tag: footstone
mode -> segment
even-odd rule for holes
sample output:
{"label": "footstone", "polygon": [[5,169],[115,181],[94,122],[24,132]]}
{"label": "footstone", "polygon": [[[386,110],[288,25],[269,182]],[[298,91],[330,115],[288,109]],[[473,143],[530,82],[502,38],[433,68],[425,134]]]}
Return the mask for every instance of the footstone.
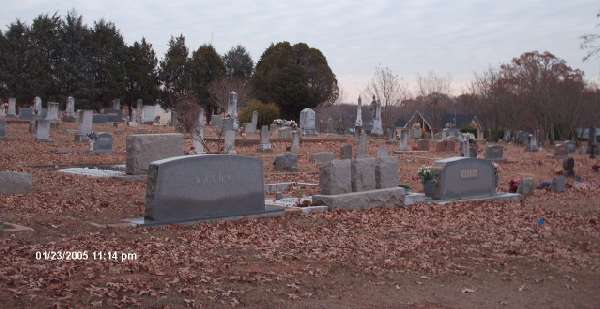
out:
{"label": "footstone", "polygon": [[350,144],[346,144],[340,147],[340,159],[352,159],[353,155],[352,149],[352,145]]}
{"label": "footstone", "polygon": [[112,153],[113,145],[113,138],[111,134],[110,133],[106,133],[102,132],[104,133],[99,133],[96,138],[93,142],[93,152],[96,154],[108,154]]}
{"label": "footstone", "polygon": [[290,153],[287,153],[276,156],[274,160],[274,167],[276,171],[279,171],[294,172],[298,170],[298,157],[296,154]]}
{"label": "footstone", "polygon": [[335,159],[335,154],[332,152],[320,152],[316,153],[312,153],[310,157],[310,161],[319,165],[324,164],[331,161]]}
{"label": "footstone", "polygon": [[184,141],[183,134],[175,133],[167,134],[139,134],[126,136],[126,150],[127,154],[126,167],[127,174],[133,175],[146,173],[150,163],[157,160],[183,155]]}
{"label": "footstone", "polygon": [[359,192],[363,191],[372,190],[376,188],[375,175],[375,168],[376,158],[360,158],[352,161],[351,166],[351,184],[353,192]]}
{"label": "footstone", "polygon": [[563,176],[558,176],[554,178],[552,182],[552,191],[555,192],[564,192],[566,188],[566,178]]}
{"label": "footstone", "polygon": [[379,189],[397,187],[400,183],[398,171],[399,167],[398,159],[391,157],[385,157],[383,158],[379,158],[376,160],[375,171],[375,176],[376,188]]}
{"label": "footstone", "polygon": [[206,219],[263,214],[269,212],[264,206],[263,169],[261,160],[253,158],[234,155],[194,155],[176,157],[152,162],[149,168],[147,186],[145,210],[145,224],[174,223]]}
{"label": "footstone", "polygon": [[0,174],[0,194],[20,194],[27,193],[32,191],[32,175],[29,173],[16,172],[8,171],[2,171]]}
{"label": "footstone", "polygon": [[325,164],[320,167],[320,178],[319,183],[320,189],[320,193],[324,195],[334,195],[352,192],[351,179],[351,160],[347,159],[343,160],[333,160]]}
{"label": "footstone", "polygon": [[314,195],[312,199],[314,204],[323,205],[327,205],[331,209],[363,209],[387,207],[403,207],[406,193],[404,188],[400,187],[395,187],[393,188],[389,188],[372,190],[360,192],[353,192],[344,194],[328,195]]}

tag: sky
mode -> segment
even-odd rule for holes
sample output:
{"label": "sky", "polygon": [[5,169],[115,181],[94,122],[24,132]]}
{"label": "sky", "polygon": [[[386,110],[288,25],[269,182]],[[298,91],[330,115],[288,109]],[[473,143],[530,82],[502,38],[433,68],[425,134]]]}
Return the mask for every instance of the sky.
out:
{"label": "sky", "polygon": [[521,0],[487,1],[465,0],[375,0],[365,1],[343,0],[295,0],[234,1],[176,0],[158,1],[112,0],[77,1],[55,0],[9,0],[4,2],[0,11],[0,26],[2,30],[18,18],[29,23],[38,14],[56,12],[64,16],[72,8],[83,16],[86,23],[103,18],[113,21],[121,31],[128,45],[144,37],[152,43],[159,58],[166,52],[170,36],[183,34],[191,51],[203,44],[212,43],[220,54],[239,44],[247,48],[255,62],[270,44],[282,41],[294,43],[303,42],[322,51],[336,76],[346,102],[353,102],[369,83],[377,66],[388,66],[414,92],[417,77],[431,72],[450,77],[453,93],[458,94],[465,90],[475,74],[507,62],[526,51],[550,51],[573,67],[584,71],[588,80],[598,81],[600,74],[600,57],[583,63],[585,51],[580,48],[582,35],[588,33],[600,33],[600,19],[595,16],[600,10],[600,2],[585,0]]}

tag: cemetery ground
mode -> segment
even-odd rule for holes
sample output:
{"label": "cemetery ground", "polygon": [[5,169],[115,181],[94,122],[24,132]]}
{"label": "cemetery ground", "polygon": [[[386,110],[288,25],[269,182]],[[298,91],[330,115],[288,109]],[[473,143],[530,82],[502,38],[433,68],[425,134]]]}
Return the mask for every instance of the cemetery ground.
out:
{"label": "cemetery ground", "polygon": [[[86,177],[58,172],[63,167],[124,164],[125,160],[125,135],[137,133],[172,132],[170,128],[147,126],[114,128],[110,125],[96,125],[95,130],[113,133],[115,149],[111,155],[90,155],[88,145],[73,143],[75,124],[63,123],[51,133],[52,142],[36,142],[28,131],[28,124],[10,124],[8,137],[0,142],[0,169],[33,173],[33,193],[0,196],[0,216],[5,221],[29,227],[34,231],[0,232],[0,301],[2,307],[134,307],[157,308],[215,307],[294,308],[355,308],[378,307],[411,308],[516,308],[537,307],[560,308],[598,308],[600,301],[600,174],[591,170],[598,162],[577,153],[575,171],[583,180],[583,185],[569,186],[564,194],[538,190],[521,202],[465,202],[442,205],[415,204],[408,208],[335,211],[305,215],[290,212],[281,217],[154,227],[131,227],[120,225],[122,219],[141,216],[144,210],[146,180]],[[236,141],[237,154],[263,157],[266,184],[287,181],[318,183],[318,167],[308,160],[310,153],[321,151],[338,152],[341,145],[355,140],[349,136],[346,140],[302,142],[298,173],[280,173],[271,168],[274,154],[283,152],[290,142],[274,142],[274,153],[256,154],[256,145],[243,146],[243,137]],[[507,145],[504,153],[507,161],[500,163],[500,191],[508,191],[508,180],[531,174],[538,180],[550,180],[562,164],[548,151],[527,154],[520,146]],[[417,173],[419,166],[432,164],[435,159],[449,157],[451,153],[422,152],[399,154],[401,183],[422,192]],[[88,251],[89,259],[72,261],[36,259],[36,251]],[[369,150],[374,157],[381,145],[391,153],[397,145],[386,144],[384,139],[371,139]],[[286,196],[317,194],[318,187],[293,188]],[[118,261],[93,258],[92,252],[118,252]],[[209,150],[217,152],[223,143],[208,141]],[[191,139],[187,135],[186,146],[191,147]],[[122,253],[135,253],[127,256],[121,261]]]}

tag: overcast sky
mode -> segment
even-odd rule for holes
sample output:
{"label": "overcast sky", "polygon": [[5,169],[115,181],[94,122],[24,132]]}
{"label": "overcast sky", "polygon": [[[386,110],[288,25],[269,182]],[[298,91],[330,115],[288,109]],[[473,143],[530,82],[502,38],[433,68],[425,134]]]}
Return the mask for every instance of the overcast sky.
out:
{"label": "overcast sky", "polygon": [[585,52],[580,49],[581,34],[600,31],[596,14],[600,9],[600,1],[578,0],[521,0],[487,1],[465,0],[375,0],[365,1],[343,0],[314,0],[293,1],[277,0],[255,1],[225,1],[177,0],[156,1],[112,0],[78,1],[52,0],[4,0],[0,12],[0,25],[4,31],[7,25],[17,18],[30,22],[37,14],[57,12],[62,15],[72,8],[83,15],[87,24],[102,17],[115,22],[128,44],[145,37],[153,44],[159,58],[164,54],[170,35],[185,34],[188,47],[192,50],[205,43],[212,43],[220,54],[237,44],[245,45],[256,62],[266,47],[278,41],[304,42],[321,50],[326,57],[344,92],[346,101],[354,101],[357,94],[364,89],[377,65],[387,66],[409,83],[413,84],[418,74],[424,75],[431,71],[451,76],[454,92],[460,92],[476,73],[510,60],[527,50],[547,50],[564,59],[573,67],[584,70],[587,78],[597,80],[600,70],[600,59],[583,63],[582,58]]}

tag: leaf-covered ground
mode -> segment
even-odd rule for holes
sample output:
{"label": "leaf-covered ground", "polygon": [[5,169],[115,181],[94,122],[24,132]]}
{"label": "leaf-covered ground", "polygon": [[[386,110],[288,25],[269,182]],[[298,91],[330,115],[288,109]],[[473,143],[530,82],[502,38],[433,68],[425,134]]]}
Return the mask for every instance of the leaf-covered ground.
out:
{"label": "leaf-covered ground", "polygon": [[[64,124],[52,130],[52,143],[36,143],[24,124],[9,124],[9,138],[0,141],[0,170],[30,171],[34,177],[34,192],[26,195],[0,196],[0,218],[33,228],[34,232],[0,233],[0,303],[2,307],[184,308],[188,307],[333,308],[395,307],[402,308],[512,308],[535,307],[562,308],[599,308],[600,303],[600,175],[590,167],[598,162],[576,154],[576,172],[583,178],[583,185],[569,181],[567,193],[555,193],[539,190],[522,202],[457,203],[443,206],[416,205],[407,209],[376,209],[365,211],[342,211],[229,222],[142,228],[97,226],[143,215],[145,182],[68,175],[56,171],[57,167],[125,163],[125,135],[134,133],[167,132],[171,129],[147,126],[132,128],[97,126],[96,130],[114,132],[115,150],[113,155],[89,155],[87,145],[73,143],[74,124]],[[505,152],[509,160],[501,164],[501,189],[506,190],[510,179],[529,174],[540,180],[549,180],[561,165],[549,152],[525,153],[520,147],[508,145]],[[266,182],[291,181],[318,183],[317,168],[307,160],[312,151],[339,151],[342,141],[303,142],[298,173],[277,173],[272,168],[273,154],[257,155],[253,146],[237,147],[240,154],[260,156],[264,161]],[[417,168],[452,153],[400,154],[400,174],[402,183],[421,191],[416,174]],[[88,260],[36,260],[36,252],[88,251]],[[137,259],[123,262],[93,259],[92,252],[100,252],[136,253]],[[379,147],[394,148],[382,140],[372,140],[370,150],[374,156]],[[315,188],[288,191],[291,196],[314,193]],[[289,144],[277,142],[275,153],[282,153]],[[213,151],[223,146],[213,142],[208,145]]]}

